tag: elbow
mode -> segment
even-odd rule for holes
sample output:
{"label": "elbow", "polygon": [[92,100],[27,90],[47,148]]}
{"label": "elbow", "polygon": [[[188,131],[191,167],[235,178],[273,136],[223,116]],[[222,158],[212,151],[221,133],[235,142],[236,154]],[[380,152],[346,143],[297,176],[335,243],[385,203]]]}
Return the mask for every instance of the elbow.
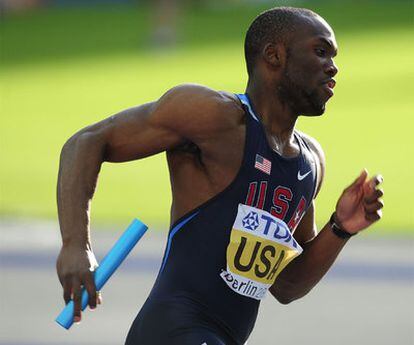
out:
{"label": "elbow", "polygon": [[279,284],[279,286],[273,285],[269,290],[275,299],[280,303],[284,305],[290,304],[294,301],[299,299],[305,296],[310,290],[304,289],[298,290],[297,286],[295,286],[289,285],[285,283],[286,284]]}
{"label": "elbow", "polygon": [[95,131],[83,130],[76,133],[68,139],[62,147],[60,157],[63,158],[66,156],[70,156],[77,152],[87,151],[91,153],[97,150],[101,152],[105,148],[105,143],[101,134]]}
{"label": "elbow", "polygon": [[269,291],[278,302],[284,305],[286,305],[290,303],[294,300],[290,295],[285,292],[289,290],[287,290],[282,288],[281,290],[280,286],[279,286],[274,285],[270,287]]}
{"label": "elbow", "polygon": [[64,144],[61,150],[61,158],[69,154],[74,151],[81,141],[83,141],[83,135],[82,131],[80,131],[71,136]]}
{"label": "elbow", "polygon": [[68,153],[72,148],[75,144],[76,142],[76,138],[77,134],[76,134],[72,136],[64,143],[64,144],[61,150],[61,157]]}
{"label": "elbow", "polygon": [[278,302],[284,305],[290,304],[292,302],[298,298],[294,298],[292,295],[278,291],[273,291],[277,289],[272,289],[274,290],[270,290],[271,293]]}
{"label": "elbow", "polygon": [[287,305],[294,301],[295,299],[291,297],[285,296],[273,296],[275,297],[277,301],[283,305]]}
{"label": "elbow", "polygon": [[77,134],[75,134],[66,141],[63,146],[60,153],[60,166],[62,167],[67,162],[73,160],[76,150]]}

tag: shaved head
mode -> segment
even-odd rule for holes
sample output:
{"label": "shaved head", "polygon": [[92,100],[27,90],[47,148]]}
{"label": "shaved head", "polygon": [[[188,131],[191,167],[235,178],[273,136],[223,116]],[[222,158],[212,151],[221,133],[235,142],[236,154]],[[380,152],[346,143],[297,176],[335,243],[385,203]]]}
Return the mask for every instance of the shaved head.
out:
{"label": "shaved head", "polygon": [[247,68],[249,75],[253,72],[256,59],[264,47],[268,43],[282,43],[288,47],[290,40],[299,27],[301,27],[311,19],[320,18],[316,13],[308,9],[288,7],[278,7],[267,10],[256,17],[250,26],[246,34],[245,41],[245,56]]}

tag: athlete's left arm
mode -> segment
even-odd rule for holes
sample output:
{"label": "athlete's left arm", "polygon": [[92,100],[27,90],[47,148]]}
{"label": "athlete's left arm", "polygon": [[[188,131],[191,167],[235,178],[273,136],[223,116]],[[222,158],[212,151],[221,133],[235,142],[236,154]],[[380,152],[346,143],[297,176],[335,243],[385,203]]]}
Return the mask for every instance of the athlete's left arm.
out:
{"label": "athlete's left arm", "polygon": [[[277,278],[270,291],[280,303],[287,304],[306,295],[321,279],[329,269],[348,240],[337,236],[333,231],[329,221],[317,235],[315,220],[315,209],[313,202],[293,235],[303,248],[303,252],[286,267]],[[335,211],[336,215],[335,222],[340,225],[342,229],[351,234],[355,234],[365,229],[381,218],[383,203],[381,199],[383,192],[379,187],[383,177],[377,175],[368,180],[368,172],[364,169],[358,178],[348,187],[344,190],[337,203]],[[320,176],[323,176],[324,166],[324,160],[322,151],[318,144],[314,148],[320,164]],[[318,186],[319,190],[322,179],[321,177]]]}

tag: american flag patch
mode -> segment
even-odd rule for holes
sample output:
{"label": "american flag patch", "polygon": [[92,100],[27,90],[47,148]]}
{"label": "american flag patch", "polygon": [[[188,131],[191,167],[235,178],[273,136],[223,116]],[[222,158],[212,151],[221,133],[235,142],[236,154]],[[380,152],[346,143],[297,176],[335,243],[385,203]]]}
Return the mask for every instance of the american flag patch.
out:
{"label": "american flag patch", "polygon": [[256,154],[255,164],[255,168],[269,175],[270,175],[271,171],[271,161],[270,161],[267,159],[258,154]]}

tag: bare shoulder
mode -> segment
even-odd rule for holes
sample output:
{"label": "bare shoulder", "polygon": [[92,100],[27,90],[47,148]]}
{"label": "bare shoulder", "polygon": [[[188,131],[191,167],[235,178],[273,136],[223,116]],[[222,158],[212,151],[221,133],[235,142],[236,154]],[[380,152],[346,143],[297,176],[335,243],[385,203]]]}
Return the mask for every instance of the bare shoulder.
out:
{"label": "bare shoulder", "polygon": [[321,145],[320,144],[316,139],[300,131],[297,131],[304,140],[305,140],[309,147],[312,151],[317,160],[318,172],[318,182],[317,193],[315,194],[318,194],[322,184],[325,173],[325,167],[326,163],[325,159],[325,155]]}
{"label": "bare shoulder", "polygon": [[209,136],[213,133],[228,129],[238,123],[243,116],[244,112],[242,107],[236,96],[230,93],[221,91],[217,91],[201,85],[195,84],[184,84],[175,87],[166,92],[156,103],[158,116],[154,115],[154,120],[158,118],[162,119],[165,124],[177,130],[187,137]]}

